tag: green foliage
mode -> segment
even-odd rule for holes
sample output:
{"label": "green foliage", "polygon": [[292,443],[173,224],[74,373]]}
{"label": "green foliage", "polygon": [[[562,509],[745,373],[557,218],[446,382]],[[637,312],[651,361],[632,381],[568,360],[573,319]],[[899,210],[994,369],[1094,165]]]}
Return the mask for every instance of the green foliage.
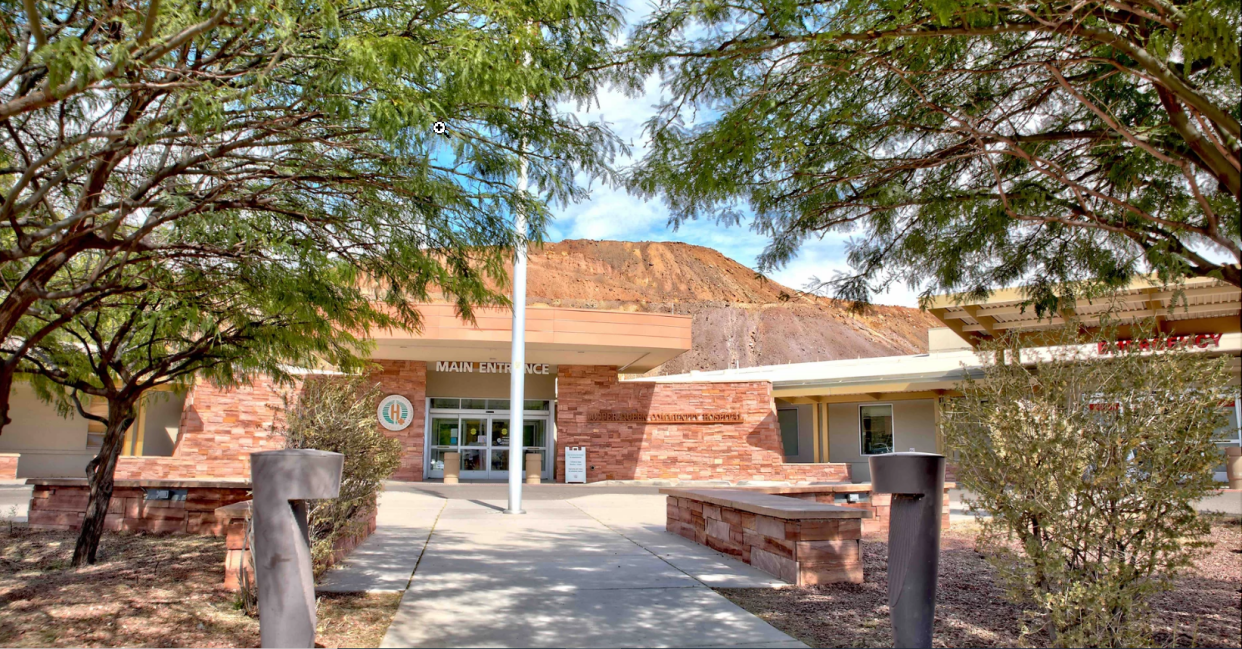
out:
{"label": "green foliage", "polygon": [[[319,317],[352,334],[376,328],[421,326],[417,305],[433,298],[451,301],[467,319],[477,306],[508,303],[488,285],[505,285],[503,266],[516,240],[510,221],[517,211],[526,215],[531,240],[541,240],[551,204],[585,197],[578,180],[612,176],[609,161],[621,145],[604,124],[581,124],[560,105],[592,98],[619,18],[612,4],[595,0],[570,0],[364,3],[353,0],[176,0],[115,4],[42,1],[27,15],[24,1],[0,0],[6,19],[0,26],[0,267],[6,291],[1,302],[0,424],[12,369],[58,316],[88,312],[111,295],[145,290],[163,275],[213,275],[226,294],[232,281],[272,287],[274,305]],[[527,152],[530,189],[519,192],[516,181],[521,153]],[[40,316],[40,324],[21,323],[30,313]]]}
{"label": "green foliage", "polygon": [[982,378],[968,380],[960,387],[964,397],[947,400],[941,426],[947,448],[959,459],[958,486],[976,495],[969,506],[992,517],[979,519],[984,529],[979,545],[989,550],[1015,600],[1026,605],[1058,646],[1144,646],[1151,641],[1144,612],[1151,594],[1169,587],[1171,580],[1203,546],[1208,525],[1191,506],[1214,489],[1213,468],[1221,461],[1212,437],[1224,421],[1220,401],[1234,398],[1237,389],[1229,385],[1228,357],[1211,357],[1157,333],[1150,350],[1133,344],[1128,350],[1100,357],[1096,339],[1079,333],[1077,322],[1035,338],[1005,337],[979,351],[986,361]]}
{"label": "green foliage", "polygon": [[702,217],[733,225],[744,219],[771,240],[759,263],[765,271],[790,261],[807,237],[848,236],[847,251],[854,272],[819,284],[846,299],[863,301],[896,281],[935,293],[968,292],[978,296],[999,287],[1027,284],[1038,309],[1056,309],[1064,287],[1085,279],[1104,289],[1123,285],[1136,273],[1154,271],[1166,279],[1209,275],[1242,286],[1242,252],[1239,43],[1242,15],[1237,0],[1199,0],[1183,3],[1110,1],[1009,3],[1003,0],[928,0],[923,2],[666,0],[636,32],[629,57],[636,70],[663,72],[667,99],[648,126],[653,147],[628,179],[640,194],[665,197],[676,223]]}
{"label": "green foliage", "polygon": [[382,484],[400,466],[401,442],[381,434],[376,422],[376,409],[382,396],[379,386],[365,377],[329,377],[307,376],[294,400],[286,396],[282,422],[278,430],[286,437],[286,447],[339,452],[345,457],[339,498],[313,501],[309,509],[308,518],[312,544],[312,558],[316,577],[330,566],[335,545],[341,539],[356,535],[364,531],[368,518],[375,510]]}

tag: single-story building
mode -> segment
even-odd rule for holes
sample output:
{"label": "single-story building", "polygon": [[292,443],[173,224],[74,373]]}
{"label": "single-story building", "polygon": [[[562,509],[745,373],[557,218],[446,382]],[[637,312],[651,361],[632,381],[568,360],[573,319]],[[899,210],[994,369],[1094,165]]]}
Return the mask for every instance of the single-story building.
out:
{"label": "single-story building", "polygon": [[[942,451],[937,433],[940,397],[950,394],[965,375],[981,367],[973,345],[1004,330],[1055,326],[1066,313],[1042,319],[1022,307],[1018,292],[1001,292],[982,302],[943,297],[930,310],[946,326],[930,331],[927,354],[734,369],[659,377],[620,378],[647,372],[691,348],[690,316],[531,306],[527,312],[524,442],[529,452],[541,454],[542,478],[564,482],[566,448],[586,448],[586,481],[649,480],[798,483],[868,481],[867,456],[897,450]],[[446,453],[460,453],[462,479],[497,480],[508,478],[510,313],[484,310],[473,325],[460,321],[449,304],[424,304],[424,331],[375,331],[372,357],[378,369],[372,375],[385,395],[377,412],[377,427],[403,444],[402,463],[394,479],[412,481],[442,478]],[[126,438],[117,479],[248,480],[250,452],[282,447],[277,411],[291,386],[278,386],[263,378],[242,389],[224,390],[201,381],[184,393],[167,391],[149,394]],[[101,443],[100,427],[79,417],[61,417],[25,384],[12,389],[11,424],[0,433],[0,478],[80,477]],[[1141,279],[1120,295],[1114,314],[1126,319],[1155,318],[1163,330],[1189,336],[1209,353],[1230,354],[1237,383],[1242,345],[1240,290],[1211,280],[1191,281],[1182,292],[1165,291]],[[1088,326],[1105,306],[1083,300],[1073,310]],[[1222,432],[1221,445],[1242,445],[1242,426]]]}
{"label": "single-story building", "polygon": [[[1106,311],[1118,323],[1122,342],[1131,334],[1128,323],[1152,319],[1164,333],[1187,336],[1188,343],[1208,353],[1231,356],[1233,385],[1242,387],[1242,290],[1211,279],[1190,280],[1182,291],[1166,290],[1143,278],[1106,300],[1079,300],[1073,309],[1048,317],[1039,317],[1032,308],[1022,308],[1023,297],[1018,290],[1000,291],[983,300],[965,300],[955,296],[938,297],[929,310],[945,326],[929,330],[929,352],[925,354],[742,368],[659,377],[650,380],[666,383],[700,384],[762,381],[771,384],[787,460],[849,464],[854,482],[870,481],[867,456],[895,451],[944,452],[937,433],[941,398],[955,395],[954,389],[967,375],[982,376],[982,363],[975,349],[980,342],[1008,330],[1035,331],[1060,325],[1075,315],[1091,332]],[[1227,407],[1231,423],[1220,431],[1219,447],[1242,446],[1242,402],[1236,397]],[[1098,346],[1093,353],[1110,354],[1108,347]],[[1225,480],[1223,464],[1216,477]]]}

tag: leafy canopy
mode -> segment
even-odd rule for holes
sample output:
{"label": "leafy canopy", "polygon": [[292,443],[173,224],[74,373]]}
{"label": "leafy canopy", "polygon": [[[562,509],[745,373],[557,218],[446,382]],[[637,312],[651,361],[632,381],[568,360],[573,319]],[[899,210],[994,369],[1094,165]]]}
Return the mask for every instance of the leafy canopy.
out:
{"label": "leafy canopy", "polygon": [[805,239],[849,233],[848,258],[855,272],[822,283],[843,298],[862,301],[896,281],[922,288],[924,300],[938,292],[980,296],[997,287],[1027,284],[1038,307],[1055,307],[1064,287],[1084,278],[1104,287],[1120,286],[1136,273],[1155,271],[1167,280],[1208,275],[1241,286],[1239,29],[1242,19],[1236,0],[1011,3],[1005,0],[874,0],[772,1],[665,0],[634,35],[630,60],[637,69],[662,71],[668,98],[648,125],[654,144],[629,178],[636,191],[668,200],[674,224],[704,216],[732,225],[746,219],[771,241],[759,262],[767,270],[791,260]]}

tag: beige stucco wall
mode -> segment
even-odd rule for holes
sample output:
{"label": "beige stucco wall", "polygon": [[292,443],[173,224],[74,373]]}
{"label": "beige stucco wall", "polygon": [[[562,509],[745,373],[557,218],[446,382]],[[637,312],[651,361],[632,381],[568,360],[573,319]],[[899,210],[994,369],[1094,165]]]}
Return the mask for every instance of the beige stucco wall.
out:
{"label": "beige stucco wall", "polygon": [[828,430],[830,461],[850,463],[853,481],[866,482],[870,480],[867,457],[861,453],[861,426],[859,405],[893,405],[894,449],[900,451],[936,452],[935,409],[935,400],[925,399],[829,404],[828,409]]}
{"label": "beige stucco wall", "polygon": [[52,405],[39,400],[30,386],[19,382],[13,389],[10,396],[10,417],[13,421],[0,432],[0,452],[22,454],[18,464],[18,477],[82,477],[85,466],[94,455],[85,450],[87,426],[86,420],[72,415],[62,418]]}
{"label": "beige stucco wall", "polygon": [[[510,374],[506,373],[452,372],[440,372],[433,370],[434,363],[428,363],[426,397],[461,397],[506,399],[509,395]],[[556,367],[552,366],[547,375],[537,374],[525,374],[525,399],[556,399]]]}
{"label": "beige stucco wall", "polygon": [[184,393],[165,391],[152,393],[147,396],[144,418],[143,456],[171,456],[175,445],[185,400]]}
{"label": "beige stucco wall", "polygon": [[813,418],[814,412],[813,406],[809,404],[792,404],[776,398],[775,402],[778,409],[796,409],[798,413],[798,453],[794,455],[784,455],[784,461],[788,463],[810,463],[814,462]]}

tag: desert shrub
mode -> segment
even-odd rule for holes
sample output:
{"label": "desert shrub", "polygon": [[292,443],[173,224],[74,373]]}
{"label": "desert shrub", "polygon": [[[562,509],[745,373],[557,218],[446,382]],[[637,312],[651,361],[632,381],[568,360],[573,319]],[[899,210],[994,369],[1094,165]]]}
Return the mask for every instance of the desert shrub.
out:
{"label": "desert shrub", "polygon": [[376,409],[383,394],[376,385],[365,377],[332,377],[309,377],[295,396],[284,398],[283,423],[278,430],[286,437],[286,448],[314,449],[343,453],[344,465],[339,498],[311,501],[308,511],[308,523],[312,544],[312,557],[317,578],[330,565],[334,547],[338,540],[360,533],[376,506],[376,499],[384,481],[400,466],[401,446],[399,442],[382,434],[377,426]]}
{"label": "desert shrub", "polygon": [[1214,489],[1213,468],[1220,460],[1212,435],[1224,423],[1220,402],[1237,391],[1228,386],[1227,358],[1212,358],[1187,341],[1152,332],[1153,343],[1117,346],[1089,340],[1072,324],[1037,338],[1002,337],[979,351],[985,362],[982,377],[964,381],[961,398],[946,399],[941,426],[947,448],[959,458],[958,486],[977,495],[968,504],[992,516],[982,520],[981,548],[987,548],[1013,598],[1027,606],[1033,622],[1061,646],[1140,646],[1151,642],[1144,612],[1151,594],[1169,587],[1176,572],[1190,564],[1210,527],[1191,506]]}

